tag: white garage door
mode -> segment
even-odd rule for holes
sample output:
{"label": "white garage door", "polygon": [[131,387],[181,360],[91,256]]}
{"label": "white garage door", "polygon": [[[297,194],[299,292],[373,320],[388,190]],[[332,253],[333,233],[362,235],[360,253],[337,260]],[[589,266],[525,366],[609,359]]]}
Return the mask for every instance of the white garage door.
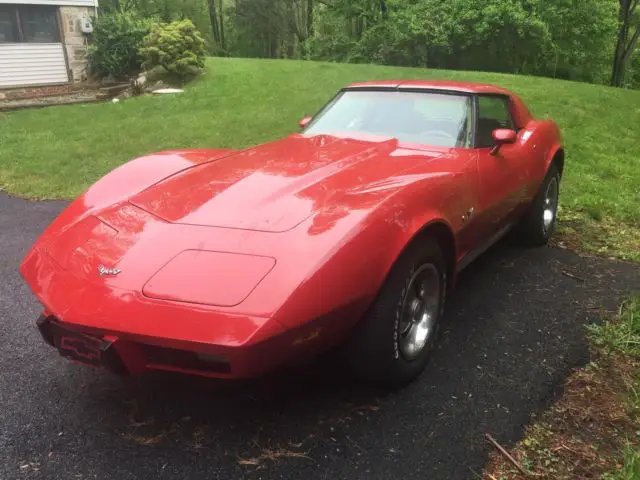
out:
{"label": "white garage door", "polygon": [[4,44],[0,43],[0,88],[15,86],[42,85],[65,83],[69,81],[62,44],[58,43],[14,43]]}

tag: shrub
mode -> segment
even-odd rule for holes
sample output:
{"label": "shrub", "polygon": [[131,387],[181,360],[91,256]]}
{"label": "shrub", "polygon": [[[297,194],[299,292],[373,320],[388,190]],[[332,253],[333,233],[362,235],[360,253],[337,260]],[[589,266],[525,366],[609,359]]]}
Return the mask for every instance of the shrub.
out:
{"label": "shrub", "polygon": [[141,70],[142,60],[139,50],[143,40],[149,33],[151,29],[152,21],[140,18],[128,13],[110,13],[101,16],[97,19],[88,52],[89,70],[91,74],[100,77],[112,76],[118,79],[122,79],[135,74]]}
{"label": "shrub", "polygon": [[183,80],[187,77],[199,73],[204,66],[205,50],[205,42],[193,23],[189,19],[165,24],[157,24],[152,27],[150,32],[144,39],[143,45],[139,51],[144,60],[143,65],[147,70],[158,66],[162,67],[169,73],[177,76]]}

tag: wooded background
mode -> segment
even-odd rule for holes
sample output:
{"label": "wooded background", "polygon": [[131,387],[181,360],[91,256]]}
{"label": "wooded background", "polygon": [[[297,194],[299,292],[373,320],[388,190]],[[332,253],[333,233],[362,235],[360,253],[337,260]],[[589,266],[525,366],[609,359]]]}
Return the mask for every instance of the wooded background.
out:
{"label": "wooded background", "polygon": [[226,56],[305,59],[360,63],[370,63],[437,68],[491,71],[542,76],[636,88],[640,88],[640,15],[639,0],[159,0],[101,0],[101,12],[132,12],[145,18],[154,17],[164,21],[191,19],[205,38],[211,55]]}

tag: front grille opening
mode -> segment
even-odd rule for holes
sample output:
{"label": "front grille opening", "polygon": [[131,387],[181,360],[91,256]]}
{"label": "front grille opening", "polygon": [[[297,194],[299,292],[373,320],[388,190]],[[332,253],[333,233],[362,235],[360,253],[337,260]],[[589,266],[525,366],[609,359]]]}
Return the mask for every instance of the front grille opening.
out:
{"label": "front grille opening", "polygon": [[208,355],[202,355],[195,352],[149,345],[144,345],[144,352],[148,363],[173,367],[189,370],[226,374],[231,372],[230,363],[226,360],[221,358]]}

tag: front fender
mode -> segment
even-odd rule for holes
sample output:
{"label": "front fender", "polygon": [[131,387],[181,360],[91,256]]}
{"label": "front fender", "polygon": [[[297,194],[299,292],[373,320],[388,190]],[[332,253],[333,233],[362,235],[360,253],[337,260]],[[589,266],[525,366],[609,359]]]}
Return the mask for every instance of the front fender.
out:
{"label": "front fender", "polygon": [[234,150],[226,149],[194,149],[192,150],[176,150],[153,153],[133,160],[124,164],[108,173],[94,184],[83,194],[82,198],[85,205],[90,208],[107,204],[112,204],[129,197],[158,182],[170,176],[199,164],[219,159],[230,154]]}
{"label": "front fender", "polygon": [[154,153],[134,159],[116,168],[97,181],[75,200],[53,222],[48,229],[58,230],[73,223],[92,211],[122,201],[152,185],[170,176],[199,164],[215,160],[230,154],[234,150],[226,149],[194,149],[192,150],[180,150],[166,151]]}
{"label": "front fender", "polygon": [[63,211],[45,230],[36,242],[25,258],[25,262],[37,246],[48,240],[51,236],[66,230],[83,218],[97,210],[122,201],[169,176],[202,163],[218,159],[230,154],[234,150],[222,149],[195,149],[193,150],[179,150],[159,152],[134,159],[116,168],[104,176],[91,186],[81,195],[73,201]]}

